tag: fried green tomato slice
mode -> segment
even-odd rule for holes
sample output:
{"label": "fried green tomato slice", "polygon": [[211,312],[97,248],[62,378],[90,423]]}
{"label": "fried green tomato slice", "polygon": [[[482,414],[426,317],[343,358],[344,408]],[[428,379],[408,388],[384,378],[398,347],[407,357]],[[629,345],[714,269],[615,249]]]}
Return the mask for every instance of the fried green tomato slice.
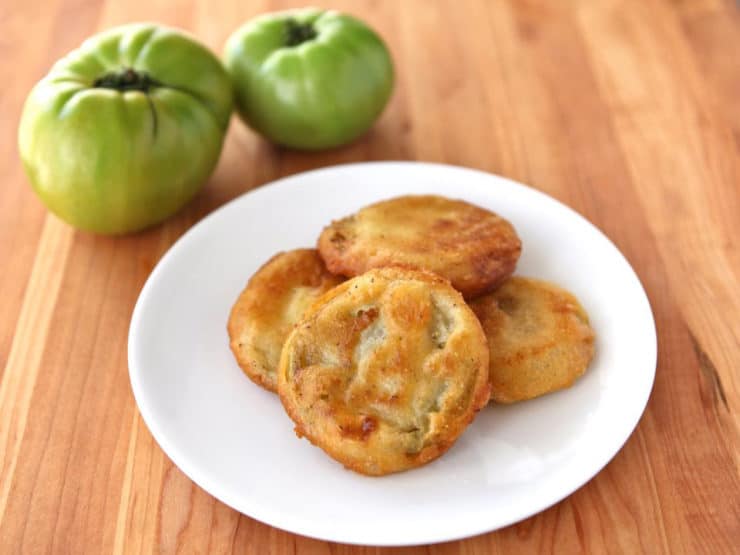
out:
{"label": "fried green tomato slice", "polygon": [[510,403],[530,399],[571,386],[586,370],[594,354],[594,334],[585,311],[573,295],[559,287],[544,281],[513,276],[497,290],[471,302],[471,307],[479,318],[488,340],[490,355],[491,400],[502,403]]}
{"label": "fried green tomato slice", "polygon": [[315,249],[299,249],[277,254],[267,262],[253,275],[233,306],[227,325],[231,349],[239,365],[248,377],[264,388],[274,392],[277,388],[277,376],[276,372],[283,343],[294,326],[300,319],[305,311],[318,297],[343,281],[343,278],[330,274]]}
{"label": "fried green tomato slice", "polygon": [[395,268],[384,268],[369,271],[338,286],[315,302],[288,338],[282,352],[278,376],[278,391],[284,406],[295,423],[295,430],[348,468],[366,475],[382,475],[414,468],[433,460],[449,449],[489,399],[487,343],[479,322],[462,297],[446,280],[429,272]]}
{"label": "fried green tomato slice", "polygon": [[492,290],[514,272],[521,252],[521,242],[513,226],[505,219],[490,211],[467,202],[433,195],[399,197],[366,206],[354,214],[333,222],[323,230],[318,241],[318,249],[331,272],[353,277],[373,268],[397,266],[429,270],[445,278],[468,299]]}

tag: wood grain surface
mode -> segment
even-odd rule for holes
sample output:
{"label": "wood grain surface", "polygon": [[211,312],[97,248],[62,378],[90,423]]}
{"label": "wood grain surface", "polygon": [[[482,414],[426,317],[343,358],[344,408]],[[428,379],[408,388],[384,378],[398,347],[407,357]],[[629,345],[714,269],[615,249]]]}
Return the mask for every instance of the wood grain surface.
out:
{"label": "wood grain surface", "polygon": [[[47,213],[30,189],[17,157],[16,130],[24,96],[55,60],[98,30],[127,21],[154,20],[189,29],[217,52],[237,25],[255,14],[296,4],[271,0],[129,0],[4,0],[0,9],[0,123],[0,263],[0,553],[156,553],[394,554],[473,555],[493,553],[737,553],[740,542],[740,54],[740,14],[732,0],[505,0],[313,2],[354,12],[379,30],[390,46],[398,69],[397,89],[386,112],[367,136],[347,147],[315,155],[271,147],[234,118],[218,169],[194,202],[166,224],[126,238],[105,238],[77,232]],[[503,530],[462,541],[416,548],[388,549],[331,544],[285,533],[238,514],[193,484],[168,459],[153,440],[137,412],[128,380],[126,354],[129,319],[138,293],[157,260],[180,235],[217,206],[274,178],[313,168],[346,162],[387,159],[438,161],[483,169],[527,183],[572,206],[605,232],[632,262],[648,293],[658,325],[659,359],[654,390],[640,425],[611,463],[588,484],[549,510]]]}

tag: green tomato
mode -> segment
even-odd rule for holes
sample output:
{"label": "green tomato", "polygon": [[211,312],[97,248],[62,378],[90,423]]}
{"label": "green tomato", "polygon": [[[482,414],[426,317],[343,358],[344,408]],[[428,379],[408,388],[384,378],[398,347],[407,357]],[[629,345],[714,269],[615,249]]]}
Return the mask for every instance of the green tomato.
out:
{"label": "green tomato", "polygon": [[25,103],[19,129],[19,146],[21,158],[34,190],[50,210],[74,226],[94,232],[115,234],[138,230],[159,222],[175,212],[191,199],[211,173],[218,159],[231,112],[233,93],[228,75],[218,59],[203,46],[182,32],[151,24],[132,24],[111,29],[91,38],[54,65],[49,74],[34,87]]}
{"label": "green tomato", "polygon": [[229,38],[225,51],[225,64],[234,81],[237,109],[246,123],[273,142],[295,148],[313,150],[334,147],[351,141],[367,130],[381,113],[393,89],[393,67],[390,55],[384,43],[376,33],[357,19],[337,12],[311,8],[266,14],[247,22]]}

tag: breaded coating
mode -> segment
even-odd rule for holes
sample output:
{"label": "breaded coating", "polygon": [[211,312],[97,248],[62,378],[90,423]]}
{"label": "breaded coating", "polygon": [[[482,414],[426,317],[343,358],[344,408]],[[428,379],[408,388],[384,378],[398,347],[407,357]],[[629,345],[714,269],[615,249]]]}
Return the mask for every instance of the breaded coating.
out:
{"label": "breaded coating", "polygon": [[449,280],[454,287],[469,299],[491,290],[513,273],[521,252],[521,243],[512,224],[492,212],[466,202],[432,195],[398,197],[365,207],[355,214],[334,222],[323,230],[318,241],[318,249],[331,272],[349,276],[359,275],[373,268],[396,266],[429,270]]}
{"label": "breaded coating", "polygon": [[315,249],[300,249],[276,254],[253,275],[233,306],[227,326],[231,349],[239,365],[251,380],[270,391],[277,391],[276,371],[283,343],[308,306],[317,298],[344,280],[340,277],[330,274]]}
{"label": "breaded coating", "polygon": [[491,399],[496,402],[510,403],[534,398],[569,386],[585,372],[594,354],[594,334],[585,311],[574,296],[561,288],[544,281],[513,276],[497,290],[471,302],[471,307],[480,320],[488,340],[490,352]]}
{"label": "breaded coating", "polygon": [[348,468],[367,475],[383,475],[420,466],[436,458],[449,449],[489,398],[488,371],[488,346],[479,322],[462,297],[446,280],[429,272],[395,268],[384,268],[370,271],[338,286],[317,300],[287,339],[281,356],[278,381],[279,395],[300,436],[304,436]]}

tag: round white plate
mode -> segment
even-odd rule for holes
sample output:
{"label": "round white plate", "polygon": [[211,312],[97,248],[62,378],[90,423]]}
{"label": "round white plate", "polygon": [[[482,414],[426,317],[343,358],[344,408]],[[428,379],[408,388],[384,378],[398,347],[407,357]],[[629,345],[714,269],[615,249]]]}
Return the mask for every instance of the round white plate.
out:
{"label": "round white plate", "polygon": [[[531,188],[479,171],[427,163],[388,162],[344,165],[291,176],[250,192],[214,212],[186,233],[159,262],[143,289],[132,316],[128,353],[131,383],[142,416],[161,448],[192,480],[226,504],[264,523],[306,536],[354,544],[401,545],[441,542],[493,530],[531,516],[569,495],[596,474],[624,444],[642,414],[652,386],[656,364],[656,335],[651,309],[640,282],[624,257],[600,231],[568,207]],[[575,293],[588,312],[597,335],[596,356],[588,372],[570,389],[513,406],[487,406],[449,452],[425,467],[381,478],[364,477],[347,470],[306,441],[297,438],[277,396],[254,385],[239,369],[228,347],[226,324],[231,306],[252,273],[275,252],[314,245],[322,226],[371,202],[400,195],[432,193],[463,199],[495,211],[515,224],[524,246],[517,274],[549,279]]]}

